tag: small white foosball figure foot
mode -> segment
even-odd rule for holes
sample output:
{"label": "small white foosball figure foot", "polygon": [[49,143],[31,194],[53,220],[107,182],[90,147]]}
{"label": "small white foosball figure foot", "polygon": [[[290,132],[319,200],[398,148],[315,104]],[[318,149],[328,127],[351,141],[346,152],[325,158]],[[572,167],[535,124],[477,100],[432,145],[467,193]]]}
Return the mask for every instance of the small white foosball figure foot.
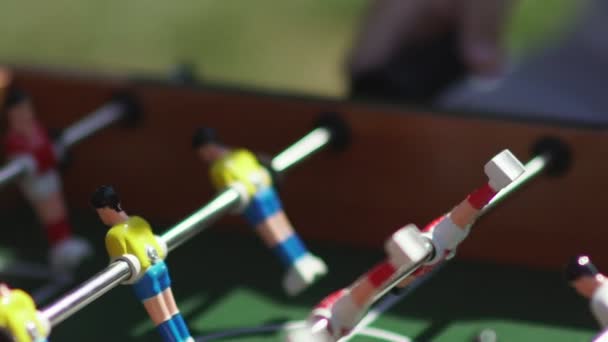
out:
{"label": "small white foosball figure foot", "polygon": [[291,296],[295,296],[312,284],[319,278],[327,274],[327,267],[323,260],[309,253],[308,253],[297,260],[288,270],[283,280],[283,287],[286,293]]}
{"label": "small white foosball figure foot", "polygon": [[53,270],[62,272],[71,270],[78,266],[85,259],[91,256],[93,252],[91,245],[84,239],[77,237],[70,237],[58,243],[50,249],[50,258],[51,266]]}
{"label": "small white foosball figure foot", "polygon": [[525,168],[519,160],[508,150],[504,150],[498,154],[484,166],[484,170],[489,179],[489,184],[495,191],[499,191],[510,184],[522,174],[525,170]]}
{"label": "small white foosball figure foot", "polygon": [[392,264],[399,267],[402,267],[414,264],[419,262],[426,258],[430,248],[428,239],[424,237],[415,225],[410,224],[394,232],[385,245],[385,250]]}

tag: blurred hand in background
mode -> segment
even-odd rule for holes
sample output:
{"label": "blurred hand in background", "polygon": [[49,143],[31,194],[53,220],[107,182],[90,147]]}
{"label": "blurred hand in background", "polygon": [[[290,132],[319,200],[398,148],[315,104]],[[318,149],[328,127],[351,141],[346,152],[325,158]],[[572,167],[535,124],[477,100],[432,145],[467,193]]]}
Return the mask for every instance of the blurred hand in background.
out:
{"label": "blurred hand in background", "polygon": [[[348,72],[354,80],[361,75],[376,73],[380,70],[390,79],[395,69],[409,68],[414,69],[427,68],[423,74],[429,77],[429,73],[462,73],[485,77],[496,77],[502,73],[505,62],[505,49],[503,45],[503,35],[515,0],[374,0],[365,18],[348,63]],[[445,77],[433,83],[448,82]],[[428,59],[437,59],[437,67]],[[445,64],[455,65],[447,70]],[[383,70],[390,64],[390,70]],[[450,57],[459,61],[449,61]],[[444,69],[437,72],[437,68]],[[427,51],[414,51],[423,49]]]}
{"label": "blurred hand in background", "polygon": [[505,24],[508,19],[514,0],[375,0],[371,6],[370,11],[364,21],[358,40],[355,45],[350,64],[353,72],[368,69],[385,62],[403,45],[423,39],[431,39],[448,31],[456,31],[462,56],[473,73],[492,74],[500,71],[504,58],[503,36],[505,31]]}

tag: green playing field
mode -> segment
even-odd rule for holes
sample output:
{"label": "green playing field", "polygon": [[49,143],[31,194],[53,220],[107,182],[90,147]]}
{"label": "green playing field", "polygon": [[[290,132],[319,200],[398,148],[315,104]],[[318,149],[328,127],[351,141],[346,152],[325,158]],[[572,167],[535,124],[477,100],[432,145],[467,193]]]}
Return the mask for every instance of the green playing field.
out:
{"label": "green playing field", "polygon": [[[390,332],[419,341],[471,341],[474,335],[483,329],[494,329],[501,341],[589,341],[597,328],[585,302],[565,285],[559,273],[455,260],[450,263],[436,275],[405,298],[370,326],[385,332]],[[173,288],[179,305],[194,334],[204,336],[233,332],[240,328],[256,328],[304,319],[312,306],[330,292],[347,284],[382,257],[381,251],[357,250],[336,244],[310,243],[311,249],[326,260],[331,270],[331,274],[298,298],[290,298],[283,294],[280,285],[282,270],[275,258],[253,234],[223,233],[220,227],[214,227],[178,249],[168,259],[173,281]],[[120,286],[55,328],[51,341],[159,341],[147,316],[128,286]],[[41,238],[30,238],[40,234],[29,212],[19,212],[3,216],[4,229],[9,232],[1,261],[14,261],[17,255],[32,262],[43,260],[44,243]],[[78,228],[95,242],[97,255],[80,273],[81,281],[104,267],[106,262],[103,246],[104,227],[91,214],[78,216],[74,221]],[[44,281],[13,277],[3,277],[13,285],[39,294]],[[235,336],[222,340],[245,341],[280,341],[279,333],[267,333]],[[373,337],[359,336],[351,341],[377,341]]]}

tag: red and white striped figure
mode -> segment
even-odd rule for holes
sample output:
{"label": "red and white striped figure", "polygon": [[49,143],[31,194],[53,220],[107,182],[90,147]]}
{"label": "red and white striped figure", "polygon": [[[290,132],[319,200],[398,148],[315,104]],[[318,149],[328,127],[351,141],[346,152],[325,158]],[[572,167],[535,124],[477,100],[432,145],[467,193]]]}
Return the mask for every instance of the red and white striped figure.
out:
{"label": "red and white striped figure", "polygon": [[400,273],[402,269],[423,261],[428,253],[428,243],[415,225],[411,224],[398,230],[386,241],[385,248],[388,257],[362,276],[352,286],[334,292],[321,301],[314,309],[309,320],[310,326],[306,329],[295,330],[289,333],[287,338],[289,342],[335,341],[351,332],[352,328],[356,325],[373,302],[371,299],[388,286]]}
{"label": "red and white striped figure", "polygon": [[424,260],[427,254],[426,241],[415,225],[411,224],[394,233],[384,246],[387,254],[387,258],[373,267],[348,288],[337,291],[325,298],[312,312],[311,319],[316,324],[324,324],[318,321],[326,321],[326,329],[329,334],[336,339],[349,334],[353,327],[357,324],[372,303],[372,299],[400,274],[399,270]]}
{"label": "red and white striped figure", "polygon": [[9,88],[2,107],[8,121],[8,130],[4,140],[5,152],[8,158],[21,160],[27,167],[27,172],[19,182],[19,186],[27,200],[32,204],[37,215],[42,222],[51,248],[50,255],[51,265],[57,270],[62,271],[77,265],[84,258],[92,254],[92,249],[86,241],[72,235],[67,216],[67,211],[61,187],[61,181],[57,170],[58,154],[44,127],[37,120],[28,96],[16,88]]}
{"label": "red and white striped figure", "polygon": [[[427,259],[429,260],[413,275],[400,284],[407,284],[412,279],[429,270],[440,261],[452,256],[456,248],[467,236],[481,209],[502,189],[511,183],[524,172],[525,168],[508,150],[504,150],[486,164],[484,170],[489,179],[487,184],[476,190],[447,214],[427,225],[422,234],[411,224],[396,232],[386,243],[387,259],[375,266],[347,288],[334,292],[323,300],[312,312],[309,323],[314,333],[314,338],[290,338],[289,341],[336,341],[348,335],[361,319],[377,297],[377,295],[401,275],[399,271]],[[424,242],[429,240],[433,247],[433,254],[429,255]]]}
{"label": "red and white striped figure", "polygon": [[485,165],[484,170],[489,179],[488,183],[474,191],[448,213],[431,222],[422,230],[424,235],[431,240],[435,251],[433,258],[397,286],[404,287],[419,277],[429,272],[441,261],[449,259],[455,255],[456,247],[468,236],[471,227],[474,223],[483,207],[489,203],[498,192],[510,184],[525,171],[524,167],[510,151],[504,150]]}

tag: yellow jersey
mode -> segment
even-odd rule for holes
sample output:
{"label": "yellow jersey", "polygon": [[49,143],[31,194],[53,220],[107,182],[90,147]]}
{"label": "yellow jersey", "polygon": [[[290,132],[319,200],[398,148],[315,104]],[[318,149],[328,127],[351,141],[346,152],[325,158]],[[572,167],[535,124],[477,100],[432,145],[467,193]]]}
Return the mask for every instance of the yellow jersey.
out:
{"label": "yellow jersey", "polygon": [[245,186],[249,195],[255,195],[257,191],[261,188],[267,187],[272,185],[272,180],[270,175],[266,168],[260,164],[254,154],[247,150],[243,149],[236,149],[229,152],[221,158],[215,161],[212,165],[210,171],[211,180],[214,186],[219,190],[228,187],[234,183],[238,182]]}
{"label": "yellow jersey", "polygon": [[165,259],[165,250],[162,248],[147,221],[140,217],[136,216],[132,216],[124,222],[113,226],[108,232],[105,239],[106,249],[111,259],[115,259],[123,255],[128,254],[135,256],[139,261],[141,265],[142,271],[147,270],[152,264],[147,251],[149,247],[153,248],[161,259]]}
{"label": "yellow jersey", "polygon": [[40,321],[34,301],[26,292],[18,289],[12,289],[9,296],[0,296],[0,327],[7,329],[18,342],[31,342],[32,340],[27,329],[27,325],[33,323],[35,327],[39,337],[47,337],[49,333],[48,326],[44,324]]}

